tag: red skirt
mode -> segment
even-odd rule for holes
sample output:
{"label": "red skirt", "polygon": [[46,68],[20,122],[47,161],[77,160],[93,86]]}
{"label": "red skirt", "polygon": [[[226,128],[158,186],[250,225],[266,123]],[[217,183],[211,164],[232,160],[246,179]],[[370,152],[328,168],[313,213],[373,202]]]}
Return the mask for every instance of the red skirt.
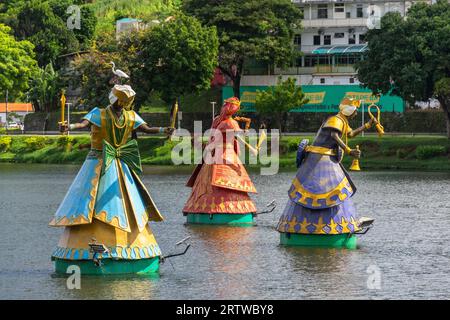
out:
{"label": "red skirt", "polygon": [[192,186],[192,191],[188,200],[183,209],[183,213],[198,213],[213,214],[217,213],[224,214],[239,214],[256,213],[256,207],[247,193],[256,191],[243,165],[239,163],[235,165],[217,165],[203,164],[198,167],[189,181],[187,186]]}

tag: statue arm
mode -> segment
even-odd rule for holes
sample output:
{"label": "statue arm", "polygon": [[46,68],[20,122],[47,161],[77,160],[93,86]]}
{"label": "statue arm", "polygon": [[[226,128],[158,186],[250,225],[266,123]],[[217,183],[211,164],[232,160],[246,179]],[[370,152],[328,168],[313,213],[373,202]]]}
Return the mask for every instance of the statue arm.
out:
{"label": "statue arm", "polygon": [[[334,130],[331,134],[332,138],[337,142],[340,147],[344,150],[351,156],[357,158],[359,158],[361,154],[360,150],[354,149],[352,149],[347,145],[345,143],[339,136],[339,132],[335,131]],[[357,128],[355,131],[358,130]]]}
{"label": "statue arm", "polygon": [[373,125],[374,121],[372,117],[369,121],[360,127],[356,129],[355,129],[348,133],[348,137],[352,138],[356,136],[365,130],[370,128]]}
{"label": "statue arm", "polygon": [[59,131],[62,132],[66,132],[69,130],[76,130],[85,128],[89,126],[90,124],[89,120],[83,119],[81,122],[68,125],[66,124],[59,124]]}
{"label": "statue arm", "polygon": [[149,126],[145,123],[144,123],[137,128],[136,127],[136,131],[143,132],[148,134],[163,133],[170,135],[173,133],[174,129],[174,128],[167,127],[163,128],[159,127],[151,127]]}

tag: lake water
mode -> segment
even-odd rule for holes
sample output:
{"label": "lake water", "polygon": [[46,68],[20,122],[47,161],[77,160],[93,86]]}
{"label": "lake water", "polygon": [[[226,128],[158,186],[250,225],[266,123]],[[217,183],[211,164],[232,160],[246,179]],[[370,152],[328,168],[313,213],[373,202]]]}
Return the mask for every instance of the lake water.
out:
{"label": "lake water", "polygon": [[359,214],[376,218],[374,227],[359,239],[359,250],[290,248],[279,245],[279,235],[274,228],[287,200],[287,191],[295,173],[286,171],[274,176],[251,175],[259,194],[252,198],[260,209],[272,199],[276,199],[279,205],[273,213],[259,216],[255,227],[246,228],[186,225],[181,210],[190,192],[184,185],[190,173],[190,169],[180,171],[150,167],[145,168],[144,180],[166,221],[151,225],[164,255],[170,253],[178,240],[190,235],[191,248],[186,255],[167,260],[161,267],[160,274],[151,276],[83,277],[80,290],[67,290],[66,277],[54,275],[50,256],[63,230],[47,226],[77,172],[79,166],[0,164],[0,299],[371,299],[450,298],[450,173],[374,172],[351,173],[359,190],[354,197]]}

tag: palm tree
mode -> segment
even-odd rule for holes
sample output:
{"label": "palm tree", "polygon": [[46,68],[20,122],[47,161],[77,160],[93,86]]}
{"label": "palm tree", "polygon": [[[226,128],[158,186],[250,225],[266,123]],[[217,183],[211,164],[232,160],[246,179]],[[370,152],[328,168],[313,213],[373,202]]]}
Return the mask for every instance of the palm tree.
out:
{"label": "palm tree", "polygon": [[62,87],[61,80],[60,76],[58,72],[54,70],[53,65],[50,63],[43,68],[41,67],[31,82],[30,88],[30,99],[33,103],[36,111],[41,111],[48,112],[57,108],[58,108],[58,97],[60,91]]}

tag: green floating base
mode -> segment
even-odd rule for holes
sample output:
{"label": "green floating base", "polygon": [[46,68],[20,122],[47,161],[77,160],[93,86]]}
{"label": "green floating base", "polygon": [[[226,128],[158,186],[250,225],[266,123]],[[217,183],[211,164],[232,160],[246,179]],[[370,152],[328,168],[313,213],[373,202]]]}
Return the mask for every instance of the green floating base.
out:
{"label": "green floating base", "polygon": [[150,259],[128,260],[101,259],[102,265],[97,267],[92,260],[75,260],[55,259],[55,271],[62,274],[73,273],[67,271],[69,267],[74,265],[79,267],[82,275],[107,275],[130,274],[144,274],[155,273],[159,271],[159,257],[155,257]]}
{"label": "green floating base", "polygon": [[253,226],[254,224],[253,217],[253,213],[243,214],[196,214],[189,213],[187,216],[187,223],[192,224],[200,224],[221,225],[244,226]]}
{"label": "green floating base", "polygon": [[353,234],[349,236],[349,234],[326,235],[308,234],[281,233],[280,233],[280,244],[285,245],[291,246],[320,247],[337,248],[356,249],[357,247],[357,237]]}

